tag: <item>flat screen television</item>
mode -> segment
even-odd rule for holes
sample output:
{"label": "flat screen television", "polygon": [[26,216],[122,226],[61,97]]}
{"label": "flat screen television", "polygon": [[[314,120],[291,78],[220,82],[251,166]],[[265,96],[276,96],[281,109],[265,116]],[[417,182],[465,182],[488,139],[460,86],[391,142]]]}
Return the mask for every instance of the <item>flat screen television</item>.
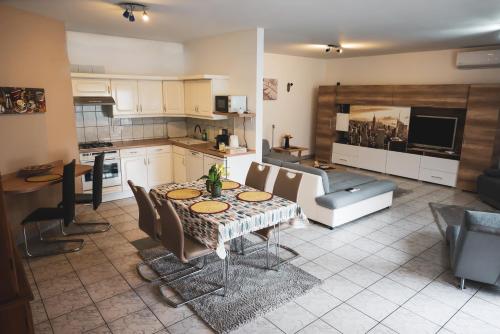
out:
{"label": "flat screen television", "polygon": [[428,116],[430,115],[412,115],[409,126],[409,132],[408,143],[412,146],[417,147],[450,150],[454,150],[455,137],[457,128],[458,118],[456,117]]}

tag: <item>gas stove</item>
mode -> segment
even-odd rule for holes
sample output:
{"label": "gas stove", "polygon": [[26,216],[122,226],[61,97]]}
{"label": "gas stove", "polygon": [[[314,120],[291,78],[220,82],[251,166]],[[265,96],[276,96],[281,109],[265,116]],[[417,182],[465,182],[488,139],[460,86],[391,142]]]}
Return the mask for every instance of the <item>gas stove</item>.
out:
{"label": "gas stove", "polygon": [[80,143],[79,145],[79,149],[84,149],[101,148],[111,147],[113,146],[112,142],[90,142],[88,143]]}

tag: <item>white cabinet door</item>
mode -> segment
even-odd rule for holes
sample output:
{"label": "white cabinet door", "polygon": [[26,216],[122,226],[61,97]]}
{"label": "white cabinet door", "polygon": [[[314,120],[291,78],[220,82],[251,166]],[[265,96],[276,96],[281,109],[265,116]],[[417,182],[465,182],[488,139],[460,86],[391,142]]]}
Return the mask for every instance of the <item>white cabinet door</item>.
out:
{"label": "white cabinet door", "polygon": [[386,150],[366,147],[358,147],[358,154],[357,165],[356,167],[360,168],[379,172],[384,173],[386,172],[387,152]]}
{"label": "white cabinet door", "polygon": [[186,159],[187,181],[189,182],[197,180],[204,175],[203,153],[198,152],[189,150],[186,153]]}
{"label": "white cabinet door", "polygon": [[112,95],[115,101],[115,105],[113,107],[113,113],[116,115],[138,115],[138,88],[136,80],[111,80]]}
{"label": "white cabinet door", "polygon": [[145,156],[137,156],[135,157],[127,157],[121,159],[122,175],[122,183],[125,190],[126,186],[128,189],[127,181],[132,180],[136,185],[141,186],[147,189],[148,187],[147,169],[146,158]]}
{"label": "white cabinet door", "polygon": [[185,114],[190,115],[196,115],[195,92],[196,86],[196,82],[192,80],[188,81],[184,81],[184,92],[185,110]]}
{"label": "white cabinet door", "polygon": [[197,113],[203,116],[211,116],[213,108],[212,103],[213,105],[212,89],[211,80],[197,80],[196,83],[195,95],[196,97]]}
{"label": "white cabinet door", "polygon": [[163,114],[163,104],[162,83],[161,81],[147,80],[139,80],[138,83],[139,109],[140,113],[146,115],[159,115]]}
{"label": "white cabinet door", "polygon": [[386,173],[399,176],[415,179],[419,179],[421,156],[412,154],[392,151],[388,151],[387,154]]}
{"label": "white cabinet door", "polygon": [[163,89],[164,109],[165,113],[169,115],[185,115],[184,106],[184,85],[183,81],[163,81]]}
{"label": "white cabinet door", "polygon": [[[208,173],[211,167],[215,164],[222,165],[226,168],[227,167],[225,159],[205,154],[204,155],[203,159],[204,161],[204,172],[203,170],[204,175],[208,175]],[[225,178],[228,175],[224,175]]]}
{"label": "white cabinet door", "polygon": [[173,153],[173,166],[174,182],[177,183],[182,183],[187,181],[187,180],[185,158],[186,157],[182,154]]}
{"label": "white cabinet door", "polygon": [[158,185],[163,184],[169,183],[173,181],[172,162],[172,153],[163,153],[161,154],[157,154],[147,157],[147,168],[148,186],[151,188]]}
{"label": "white cabinet door", "polygon": [[110,80],[104,79],[89,79],[74,78],[72,81],[73,96],[110,96],[111,94],[110,84]]}

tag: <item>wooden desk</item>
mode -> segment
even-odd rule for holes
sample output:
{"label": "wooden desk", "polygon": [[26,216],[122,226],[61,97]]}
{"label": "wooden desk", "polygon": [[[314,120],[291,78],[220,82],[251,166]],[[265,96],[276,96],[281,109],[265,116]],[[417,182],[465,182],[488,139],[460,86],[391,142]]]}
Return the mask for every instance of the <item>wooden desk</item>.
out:
{"label": "wooden desk", "polygon": [[295,146],[290,146],[289,148],[279,147],[274,147],[272,148],[275,152],[292,154],[293,152],[297,152],[298,154],[298,158],[301,159],[302,157],[302,152],[308,150],[308,148]]}
{"label": "wooden desk", "polygon": [[[26,182],[24,177],[18,177],[16,172],[5,176],[2,179],[4,194],[21,194],[35,192],[40,190],[51,185],[59,183],[62,181],[62,178],[57,180],[45,182]],[[81,176],[91,171],[92,170],[92,166],[76,164],[75,171],[75,177]],[[58,174],[62,175],[64,166],[63,161],[54,161],[56,162],[51,162],[55,167],[50,170],[49,174]]]}

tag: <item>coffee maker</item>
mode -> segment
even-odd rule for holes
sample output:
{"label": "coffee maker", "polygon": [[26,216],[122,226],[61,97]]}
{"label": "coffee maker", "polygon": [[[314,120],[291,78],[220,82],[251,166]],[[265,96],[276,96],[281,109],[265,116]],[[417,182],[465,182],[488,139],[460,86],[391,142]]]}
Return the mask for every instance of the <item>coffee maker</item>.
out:
{"label": "coffee maker", "polygon": [[222,129],[219,135],[216,136],[216,144],[215,148],[219,149],[219,145],[222,143],[224,143],[226,147],[229,146],[229,139],[228,130],[226,129]]}

